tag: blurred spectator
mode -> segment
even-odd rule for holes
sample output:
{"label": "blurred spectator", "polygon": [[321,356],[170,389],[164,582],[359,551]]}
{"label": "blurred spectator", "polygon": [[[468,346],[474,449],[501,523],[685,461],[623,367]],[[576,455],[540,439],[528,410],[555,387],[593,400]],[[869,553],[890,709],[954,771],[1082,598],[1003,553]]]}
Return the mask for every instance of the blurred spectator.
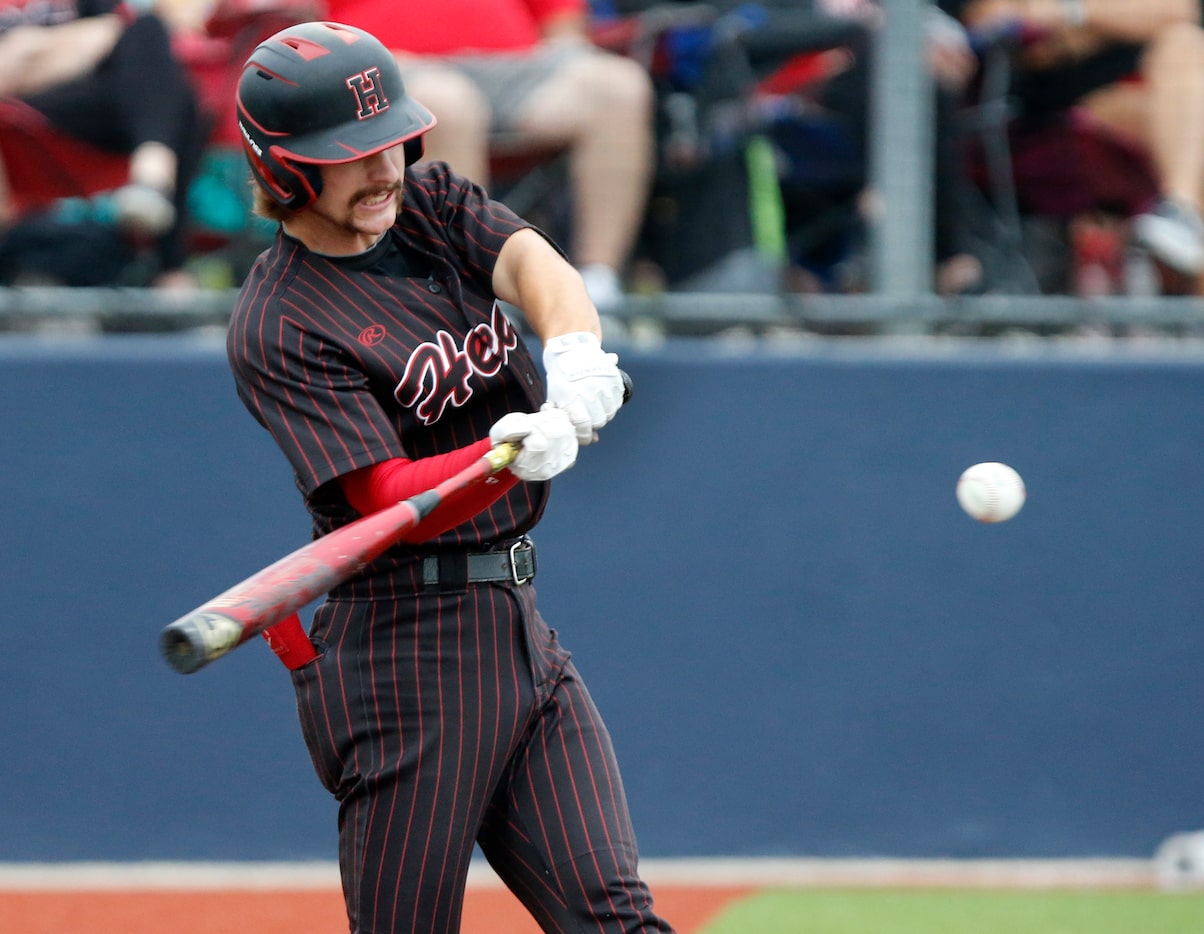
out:
{"label": "blurred spectator", "polygon": [[596,305],[603,311],[620,303],[623,296],[622,280],[643,216],[653,164],[651,82],[646,70],[634,61],[596,47],[588,39],[589,9],[583,0],[391,0],[327,0],[329,19],[370,30],[396,52],[409,92],[435,114],[439,122],[425,137],[426,159],[443,160],[484,187],[490,187],[490,152],[499,140],[537,150],[567,147],[573,211],[569,249]]}
{"label": "blurred spectator", "polygon": [[[950,295],[974,291],[984,287],[982,263],[974,253],[966,227],[968,207],[965,195],[969,184],[962,153],[963,133],[959,112],[978,65],[963,26],[934,6],[926,11],[924,30],[924,59],[934,86],[933,252],[935,263],[932,288],[940,294]],[[816,94],[821,106],[845,117],[862,170],[865,187],[864,196],[872,199],[868,167],[869,153],[868,135],[872,130],[872,78],[875,35],[886,6],[876,0],[814,0],[814,12],[836,18],[844,17],[858,20],[866,27],[860,41],[853,45],[849,66],[826,81]]]}
{"label": "blurred spectator", "polygon": [[[109,152],[129,155],[129,182],[112,194],[116,222],[123,231],[154,242],[155,266],[151,279],[155,285],[170,286],[188,283],[182,267],[187,256],[187,190],[204,145],[204,133],[193,90],[185,72],[172,53],[169,33],[157,16],[114,0],[0,0],[0,96],[18,98],[45,116],[57,132]],[[17,219],[0,186],[0,226],[10,225]]]}
{"label": "blurred spectator", "polygon": [[270,244],[276,227],[252,212],[253,189],[248,184],[247,167],[235,111],[236,86],[246,60],[258,44],[280,30],[298,23],[327,19],[323,0],[153,0],[153,8],[171,32],[174,53],[189,73],[208,132],[204,154],[189,191],[192,254],[188,267],[202,287],[228,288],[244,279],[260,252]]}
{"label": "blurred spectator", "polygon": [[[715,0],[712,21],[670,29],[655,58],[662,117],[662,157],[651,227],[657,245],[689,242],[697,229],[714,226],[695,222],[701,203],[712,202],[726,221],[728,257],[751,251],[729,241],[739,236],[738,203],[718,192],[737,188],[738,175],[749,175],[743,196],[749,205],[755,252],[772,259],[763,234],[773,212],[766,209],[758,153],[768,139],[775,160],[792,288],[800,291],[865,289],[865,225],[874,201],[869,170],[873,58],[884,5],[874,0]],[[933,7],[925,12],[925,61],[933,79],[936,104],[934,192],[933,288],[946,295],[981,289],[985,275],[966,224],[969,177],[964,168],[960,106],[978,65],[962,25]],[[645,0],[607,0],[619,15],[645,14],[698,6]],[[667,275],[670,282],[699,280],[696,261]],[[735,265],[710,256],[711,268],[736,272],[734,281],[748,281]],[[773,273],[761,262],[752,274],[766,281]],[[705,254],[707,243],[695,244],[690,253]]]}
{"label": "blurred spectator", "polygon": [[1132,230],[1137,241],[1171,269],[1194,276],[1204,270],[1204,225],[1201,221],[1201,186],[1204,182],[1204,37],[1199,0],[942,0],[942,6],[979,36],[1012,34],[1020,37],[1010,90],[1011,100],[1020,118],[1032,121],[1078,108],[1125,139],[1137,140],[1150,154],[1159,195],[1156,202],[1133,219]]}

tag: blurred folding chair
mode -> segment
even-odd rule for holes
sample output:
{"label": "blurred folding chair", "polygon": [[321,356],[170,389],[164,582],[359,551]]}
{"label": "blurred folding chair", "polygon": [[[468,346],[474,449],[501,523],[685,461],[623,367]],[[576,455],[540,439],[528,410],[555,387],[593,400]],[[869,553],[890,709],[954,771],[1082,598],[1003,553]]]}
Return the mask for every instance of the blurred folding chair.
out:
{"label": "blurred folding chair", "polygon": [[78,141],[57,131],[43,115],[20,99],[0,98],[0,155],[7,177],[11,198],[19,219],[47,209],[62,198],[86,197],[118,188],[128,182],[129,158],[127,154],[115,153]]}
{"label": "blurred folding chair", "polygon": [[[660,37],[651,60],[659,98],[659,165],[642,244],[672,287],[686,290],[775,292],[784,289],[783,273],[806,237],[822,243],[845,233],[854,189],[848,173],[857,160],[850,158],[846,129],[815,106],[812,92],[849,64],[849,48],[863,33],[858,23],[797,10],[769,9],[750,3],[725,13],[701,4],[692,23],[672,27]],[[798,209],[782,200],[784,185],[821,193],[820,197]]]}
{"label": "blurred folding chair", "polygon": [[13,212],[11,237],[0,234],[0,279],[6,282],[36,283],[41,281],[79,285],[100,285],[134,267],[137,252],[124,237],[118,236],[103,224],[78,218],[66,223],[53,218],[50,211],[72,199],[86,199],[119,188],[128,182],[129,156],[103,150],[59,133],[44,115],[21,100],[0,97],[0,168]]}

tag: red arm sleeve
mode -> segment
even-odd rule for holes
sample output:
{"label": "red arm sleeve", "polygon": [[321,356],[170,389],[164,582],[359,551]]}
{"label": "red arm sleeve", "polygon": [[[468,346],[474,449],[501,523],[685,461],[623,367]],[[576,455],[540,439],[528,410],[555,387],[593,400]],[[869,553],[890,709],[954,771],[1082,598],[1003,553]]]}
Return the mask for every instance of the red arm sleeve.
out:
{"label": "red arm sleeve", "polygon": [[[488,438],[445,454],[414,460],[394,458],[339,476],[338,483],[349,503],[362,515],[367,515],[434,487],[485,455],[492,446]],[[508,471],[501,472],[448,498],[402,538],[406,542],[417,543],[434,537],[470,519],[507,493],[519,481]]]}

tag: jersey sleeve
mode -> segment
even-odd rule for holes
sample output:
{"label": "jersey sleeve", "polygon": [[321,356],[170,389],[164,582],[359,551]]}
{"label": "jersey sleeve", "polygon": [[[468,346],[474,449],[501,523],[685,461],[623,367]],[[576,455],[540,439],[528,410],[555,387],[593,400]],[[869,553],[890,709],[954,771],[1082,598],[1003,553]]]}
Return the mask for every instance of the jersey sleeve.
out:
{"label": "jersey sleeve", "polygon": [[521,229],[535,229],[563,256],[566,252],[548,234],[518,215],[504,203],[490,199],[480,186],[451,170],[443,162],[428,162],[409,168],[414,184],[408,188],[402,222],[430,242],[442,242],[448,251],[447,256],[464,275],[474,280],[483,291],[492,292],[492,274],[502,247],[511,235]]}
{"label": "jersey sleeve", "polygon": [[390,419],[373,395],[368,378],[352,357],[320,334],[308,330],[281,308],[282,300],[273,298],[260,314],[244,318],[228,332],[227,351],[239,396],[252,414],[270,433],[293,467],[299,488],[307,497],[322,485],[346,473],[389,458],[408,456]]}

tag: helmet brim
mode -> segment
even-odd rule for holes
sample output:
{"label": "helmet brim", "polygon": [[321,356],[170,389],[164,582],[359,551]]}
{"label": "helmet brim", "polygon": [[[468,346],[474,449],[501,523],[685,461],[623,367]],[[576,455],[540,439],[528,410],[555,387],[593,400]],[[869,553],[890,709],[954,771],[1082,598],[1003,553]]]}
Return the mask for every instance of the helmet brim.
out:
{"label": "helmet brim", "polygon": [[359,124],[341,127],[335,132],[324,130],[316,133],[291,137],[286,145],[278,148],[295,161],[314,164],[335,164],[355,161],[397,146],[430,130],[438,122],[432,113],[414,99],[408,98],[404,107],[389,110]]}

